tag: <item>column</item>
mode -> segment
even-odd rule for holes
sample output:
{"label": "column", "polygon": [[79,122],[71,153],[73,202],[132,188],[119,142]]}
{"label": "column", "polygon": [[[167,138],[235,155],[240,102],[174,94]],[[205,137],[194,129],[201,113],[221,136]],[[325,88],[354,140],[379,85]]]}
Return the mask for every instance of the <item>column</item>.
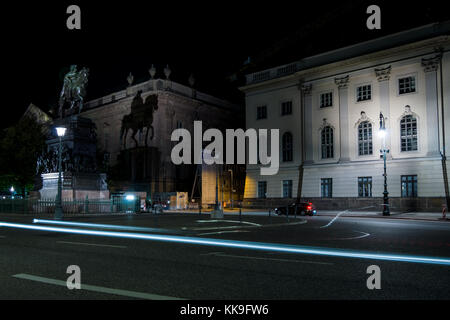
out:
{"label": "column", "polygon": [[438,119],[439,115],[438,110],[438,99],[437,76],[441,55],[437,55],[431,58],[422,58],[422,66],[424,67],[426,87],[426,108],[427,120],[426,124],[427,130],[427,145],[428,147],[427,156],[440,156],[439,147],[439,123]]}
{"label": "column", "polygon": [[335,82],[338,87],[339,97],[339,111],[340,147],[340,157],[339,162],[343,162],[350,161],[349,146],[349,122],[348,91],[349,75],[343,77],[335,78]]}
{"label": "column", "polygon": [[[385,118],[385,126],[388,133],[385,138],[386,144],[386,148],[391,151],[391,139],[392,131],[390,125],[390,90],[389,83],[391,70],[391,66],[383,68],[375,69],[375,73],[379,84],[380,104],[380,111]],[[391,159],[392,157],[391,152],[386,155],[387,159]]]}
{"label": "column", "polygon": [[301,147],[305,149],[305,155],[304,164],[311,164],[313,161],[313,145],[312,124],[313,120],[312,99],[312,84],[304,85],[301,88],[303,96],[304,118],[304,134],[305,136],[303,140],[305,145]]}

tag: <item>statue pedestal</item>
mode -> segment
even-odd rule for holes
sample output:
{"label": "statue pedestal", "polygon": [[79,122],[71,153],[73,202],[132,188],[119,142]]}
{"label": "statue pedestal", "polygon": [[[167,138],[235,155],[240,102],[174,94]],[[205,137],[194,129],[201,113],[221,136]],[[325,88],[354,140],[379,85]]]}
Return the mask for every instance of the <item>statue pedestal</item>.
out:
{"label": "statue pedestal", "polygon": [[[89,199],[109,199],[109,193],[106,181],[106,174],[98,173],[97,169],[96,148],[96,140],[95,124],[89,119],[75,115],[61,119],[56,119],[53,126],[62,126],[67,128],[66,134],[61,138],[62,150],[62,193],[61,198],[64,200],[73,200],[86,199],[86,195]],[[47,160],[47,166],[44,172],[41,176],[42,180],[42,187],[39,191],[42,199],[55,199],[57,194],[58,186],[58,170],[57,159],[59,151],[59,138],[53,133],[46,142],[48,146],[48,150],[52,150],[52,158]]]}
{"label": "statue pedestal", "polygon": [[[107,189],[106,178],[106,174],[90,173],[76,173],[64,172],[62,175],[62,200],[82,200],[86,199],[86,195],[90,199],[109,199],[109,190]],[[55,199],[57,194],[58,178],[58,173],[49,173],[47,174],[42,174],[43,186],[40,192],[41,199]]]}

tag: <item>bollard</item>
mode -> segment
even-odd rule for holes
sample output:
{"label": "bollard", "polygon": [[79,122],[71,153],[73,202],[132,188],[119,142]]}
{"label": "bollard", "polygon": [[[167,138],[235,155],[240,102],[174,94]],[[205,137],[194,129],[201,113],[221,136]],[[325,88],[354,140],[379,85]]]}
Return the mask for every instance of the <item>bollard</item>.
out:
{"label": "bollard", "polygon": [[242,221],[241,214],[242,216],[242,211],[240,206],[239,211],[239,219],[240,223]]}
{"label": "bollard", "polygon": [[298,207],[296,206],[295,205],[294,214],[294,218],[297,219],[297,211]]}
{"label": "bollard", "polygon": [[442,205],[442,219],[446,220],[446,205]]}
{"label": "bollard", "polygon": [[286,206],[286,213],[287,221],[289,224],[289,206]]}

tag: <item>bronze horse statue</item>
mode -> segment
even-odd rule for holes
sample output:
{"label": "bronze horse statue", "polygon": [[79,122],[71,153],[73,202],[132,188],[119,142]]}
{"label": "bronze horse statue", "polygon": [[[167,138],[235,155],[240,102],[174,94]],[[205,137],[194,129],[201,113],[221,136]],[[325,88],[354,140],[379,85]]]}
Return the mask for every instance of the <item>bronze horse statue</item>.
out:
{"label": "bronze horse statue", "polygon": [[86,92],[86,87],[88,80],[89,72],[89,68],[84,68],[77,72],[77,65],[72,65],[69,72],[65,75],[63,87],[60,94],[59,105],[59,113],[60,117],[63,117],[64,105],[68,102],[70,105],[69,110],[73,110],[76,104],[78,106],[78,113],[80,113],[83,107],[83,103]]}
{"label": "bronze horse statue", "polygon": [[148,133],[151,128],[151,134],[150,139],[152,140],[154,136],[154,129],[152,125],[153,119],[153,115],[154,111],[158,109],[158,96],[154,94],[147,96],[144,102],[141,96],[142,91],[138,91],[136,95],[133,99],[131,106],[131,114],[125,115],[122,119],[122,123],[120,137],[121,141],[123,141],[123,148],[126,149],[126,141],[128,132],[131,128],[132,132],[131,137],[135,143],[135,147],[138,147],[138,142],[135,137],[138,132],[142,132],[144,127],[146,128],[145,143],[146,148],[147,146]]}

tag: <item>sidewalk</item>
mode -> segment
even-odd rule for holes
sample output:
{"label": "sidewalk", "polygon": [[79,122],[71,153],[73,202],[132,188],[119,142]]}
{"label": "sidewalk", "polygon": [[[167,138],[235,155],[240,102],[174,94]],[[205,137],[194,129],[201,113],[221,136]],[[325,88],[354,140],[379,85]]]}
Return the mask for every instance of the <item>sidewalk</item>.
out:
{"label": "sidewalk", "polygon": [[[442,217],[442,213],[436,212],[391,212],[390,216],[383,216],[381,212],[369,211],[326,210],[318,210],[317,216],[325,216],[334,217],[338,215],[341,217],[347,217],[391,219],[425,220],[431,221],[446,221],[450,222],[450,215],[448,214],[445,220]],[[242,208],[242,216],[269,216],[269,209],[250,209]],[[187,213],[198,214],[198,210],[166,210],[163,212],[172,213]],[[224,214],[229,215],[239,215],[239,209],[224,209]],[[211,212],[211,210],[202,210],[202,214],[207,214]],[[272,210],[271,214],[275,215]]]}
{"label": "sidewalk", "polygon": [[418,220],[441,221],[450,221],[450,217],[448,215],[446,220],[442,219],[442,213],[436,212],[393,212],[388,216],[383,216],[381,212],[357,211],[343,211],[327,210],[323,210],[317,213],[318,216],[334,216],[340,214],[340,217],[361,217],[370,218],[393,219],[401,219]]}

